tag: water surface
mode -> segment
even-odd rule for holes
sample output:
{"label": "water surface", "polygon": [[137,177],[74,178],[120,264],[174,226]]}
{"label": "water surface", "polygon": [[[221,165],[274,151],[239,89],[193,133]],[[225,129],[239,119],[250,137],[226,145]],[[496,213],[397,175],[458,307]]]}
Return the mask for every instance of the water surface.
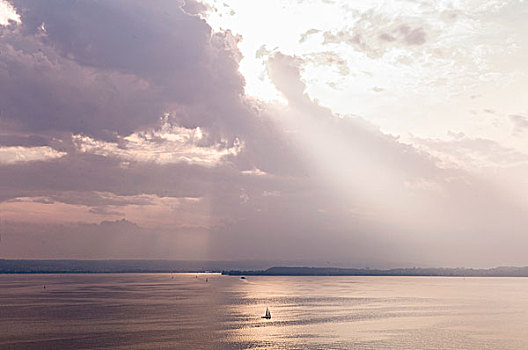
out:
{"label": "water surface", "polygon": [[[458,349],[528,349],[528,278],[360,277],[248,277],[244,280],[237,277],[208,274],[52,274],[48,275],[0,275],[0,349],[230,349]],[[267,306],[271,310],[272,320],[261,319]]]}

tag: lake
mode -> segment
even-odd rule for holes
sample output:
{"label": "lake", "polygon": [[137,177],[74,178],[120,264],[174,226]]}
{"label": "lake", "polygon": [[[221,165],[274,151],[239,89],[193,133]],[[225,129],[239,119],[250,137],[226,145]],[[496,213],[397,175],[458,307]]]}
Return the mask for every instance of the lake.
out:
{"label": "lake", "polygon": [[[396,277],[293,277],[249,276],[245,279],[215,274],[21,274],[17,275],[0,275],[0,349],[317,349],[528,349],[528,278]],[[272,320],[262,319],[267,306],[271,310]]]}

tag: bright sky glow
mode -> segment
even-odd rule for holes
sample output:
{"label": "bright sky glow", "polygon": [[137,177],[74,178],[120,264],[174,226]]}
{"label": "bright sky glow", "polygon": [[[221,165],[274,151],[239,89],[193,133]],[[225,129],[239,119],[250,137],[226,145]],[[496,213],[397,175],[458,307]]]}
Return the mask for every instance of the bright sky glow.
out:
{"label": "bright sky glow", "polygon": [[528,28],[524,19],[528,12],[522,1],[441,1],[427,2],[378,0],[374,1],[254,1],[234,0],[226,4],[221,1],[204,0],[213,10],[206,14],[207,22],[216,30],[228,29],[243,37],[239,47],[244,57],[239,68],[247,81],[246,92],[265,100],[281,100],[266,74],[265,62],[275,51],[298,57],[309,95],[334,111],[346,115],[358,115],[372,121],[385,131],[397,135],[408,142],[414,142],[412,135],[428,138],[449,139],[449,132],[462,132],[469,137],[488,138],[521,151],[527,147],[526,141],[511,136],[512,125],[508,115],[528,113],[527,101],[520,94],[528,88],[528,78],[524,63],[528,57],[528,44],[523,34]]}

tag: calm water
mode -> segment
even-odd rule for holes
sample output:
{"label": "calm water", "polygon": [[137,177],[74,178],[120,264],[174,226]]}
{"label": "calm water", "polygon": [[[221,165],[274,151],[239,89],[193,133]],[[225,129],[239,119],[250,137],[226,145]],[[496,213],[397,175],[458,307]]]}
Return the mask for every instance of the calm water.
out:
{"label": "calm water", "polygon": [[[235,277],[199,274],[103,274],[97,275],[0,275],[0,349],[9,349],[229,349],[519,349],[528,349],[528,279],[504,278],[374,277],[249,277],[245,280]],[[261,319],[267,305],[272,312],[272,320]]]}

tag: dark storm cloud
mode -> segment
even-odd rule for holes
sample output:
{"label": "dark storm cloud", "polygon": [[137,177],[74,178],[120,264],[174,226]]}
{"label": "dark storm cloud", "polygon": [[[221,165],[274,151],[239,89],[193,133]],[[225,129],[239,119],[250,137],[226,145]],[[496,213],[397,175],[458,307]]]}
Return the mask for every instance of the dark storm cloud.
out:
{"label": "dark storm cloud", "polygon": [[[299,172],[299,161],[290,153],[287,141],[269,121],[259,116],[260,108],[256,102],[242,99],[244,82],[237,70],[239,54],[235,46],[237,40],[228,33],[212,34],[209,26],[200,18],[183,13],[176,1],[157,2],[155,6],[141,2],[98,1],[92,2],[62,2],[18,1],[15,6],[22,15],[22,24],[2,33],[0,62],[2,121],[5,126],[1,144],[27,146],[47,145],[70,154],[59,161],[25,163],[1,167],[1,176],[6,180],[1,195],[3,199],[32,195],[49,195],[51,191],[67,191],[65,196],[55,195],[65,201],[74,192],[100,191],[127,194],[153,193],[163,196],[201,196],[214,177],[237,176],[240,170],[260,169],[264,172],[282,174]],[[144,164],[134,163],[124,167],[121,160],[79,153],[71,139],[71,133],[88,134],[96,139],[111,139],[120,147],[120,137],[157,123],[162,112],[171,112],[171,122],[190,127],[200,126],[209,134],[204,143],[212,144],[225,137],[231,146],[235,136],[241,137],[246,146],[230,166],[209,170],[197,166]]]}
{"label": "dark storm cloud", "polygon": [[200,117],[205,124],[215,124],[211,117],[213,113],[220,119],[240,117],[240,95],[243,91],[243,80],[237,69],[235,39],[228,34],[212,34],[209,26],[196,16],[190,16],[181,10],[177,1],[158,2],[154,5],[142,2],[98,1],[91,2],[37,1],[17,1],[16,6],[21,14],[22,24],[15,29],[2,33],[0,74],[3,81],[0,102],[4,118],[15,121],[19,128],[32,130],[57,129],[108,137],[114,132],[125,135],[141,127],[156,122],[163,112],[175,109],[182,105],[192,110],[193,118],[181,121],[194,126]]}
{"label": "dark storm cloud", "polygon": [[[158,124],[160,116],[165,112],[171,113],[171,122],[190,128],[199,126],[206,130],[208,137],[203,141],[213,145],[218,142],[233,144],[235,137],[241,137],[247,146],[235,162],[243,169],[260,168],[268,172],[296,171],[299,162],[293,157],[284,155],[286,146],[276,140],[283,138],[270,122],[260,117],[258,103],[243,98],[244,81],[237,69],[240,56],[236,48],[236,39],[229,32],[212,34],[209,26],[201,19],[182,12],[177,1],[157,2],[155,6],[141,2],[100,1],[90,2],[56,2],[25,1],[16,2],[16,6],[22,17],[22,24],[2,34],[0,75],[5,83],[0,86],[0,103],[5,130],[17,130],[17,135],[28,131],[43,138],[44,131],[48,134],[41,143],[72,153],[70,133],[90,135],[96,139],[119,141],[119,137]],[[13,131],[5,141],[7,145],[15,143],[26,146],[30,144],[20,136],[15,142]],[[257,153],[261,164],[255,164],[253,153]],[[76,155],[71,154],[67,161],[72,161]],[[270,148],[277,148],[277,152],[269,152]]]}
{"label": "dark storm cloud", "polygon": [[3,112],[2,118],[16,130],[39,131],[68,131],[76,133],[80,132],[109,137],[114,132],[129,132],[133,129],[158,118],[161,112],[159,107],[152,113],[147,104],[160,105],[153,98],[153,93],[135,76],[118,73],[108,74],[89,67],[84,67],[75,62],[57,55],[53,49],[38,50],[44,45],[32,37],[20,37],[19,33],[10,34],[0,42],[3,53],[0,57],[0,76],[3,82],[0,86],[0,102]]}

